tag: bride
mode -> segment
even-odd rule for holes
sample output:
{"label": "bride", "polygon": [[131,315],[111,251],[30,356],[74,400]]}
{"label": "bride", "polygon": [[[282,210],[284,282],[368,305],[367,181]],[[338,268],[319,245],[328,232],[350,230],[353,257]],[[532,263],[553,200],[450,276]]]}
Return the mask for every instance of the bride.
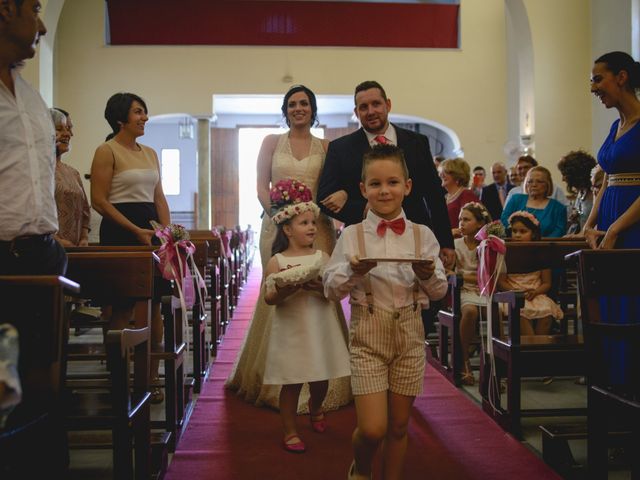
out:
{"label": "bride", "polygon": [[[257,163],[257,194],[264,211],[260,239],[260,252],[263,271],[271,255],[271,249],[277,228],[268,214],[271,209],[269,193],[270,187],[282,179],[291,178],[301,181],[315,193],[325,157],[328,142],[311,135],[311,127],[317,123],[317,106],[315,94],[304,85],[295,85],[288,90],[284,97],[281,111],[290,130],[285,134],[266,136],[261,147]],[[265,361],[272,321],[273,307],[265,304],[262,292],[257,301],[251,323],[231,374],[225,385],[236,392],[247,401],[259,406],[266,405],[278,409],[280,386],[263,384]],[[322,410],[332,410],[348,403],[351,399],[350,381],[349,376],[331,380]],[[321,213],[317,221],[317,233],[315,246],[331,255],[335,242],[335,231],[332,221]],[[307,413],[309,394],[307,383],[299,396],[298,413]],[[347,331],[341,307],[337,302],[338,317],[342,320],[344,334],[347,339]]]}

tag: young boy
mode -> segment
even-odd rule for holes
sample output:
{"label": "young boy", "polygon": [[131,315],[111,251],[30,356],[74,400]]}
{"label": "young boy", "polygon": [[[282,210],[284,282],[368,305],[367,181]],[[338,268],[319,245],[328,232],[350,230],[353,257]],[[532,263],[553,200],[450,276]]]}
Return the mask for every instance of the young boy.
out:
{"label": "young boy", "polygon": [[[351,303],[350,342],[351,379],[357,414],[357,426],[352,437],[354,460],[349,471],[349,479],[370,479],[373,458],[380,443],[384,440],[383,477],[387,480],[401,479],[407,440],[407,428],[414,397],[422,391],[425,364],[424,333],[420,309],[428,307],[430,299],[437,300],[446,295],[447,283],[444,268],[439,258],[439,245],[430,228],[407,221],[402,208],[403,199],[412,189],[402,149],[388,144],[377,146],[364,156],[360,189],[368,204],[367,216],[362,223],[347,227],[341,235],[323,275],[326,297],[338,300],[349,294]],[[422,259],[417,262],[388,261],[397,258]]]}

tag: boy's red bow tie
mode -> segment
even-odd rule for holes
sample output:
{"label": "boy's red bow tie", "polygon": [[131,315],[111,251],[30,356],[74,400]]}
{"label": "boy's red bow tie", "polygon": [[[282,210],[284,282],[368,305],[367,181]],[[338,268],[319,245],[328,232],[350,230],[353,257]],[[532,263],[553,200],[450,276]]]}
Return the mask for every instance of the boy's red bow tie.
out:
{"label": "boy's red bow tie", "polygon": [[387,228],[391,228],[391,229],[395,234],[400,235],[404,232],[406,226],[404,218],[398,218],[392,221],[381,220],[377,227],[377,234],[382,237],[386,233]]}

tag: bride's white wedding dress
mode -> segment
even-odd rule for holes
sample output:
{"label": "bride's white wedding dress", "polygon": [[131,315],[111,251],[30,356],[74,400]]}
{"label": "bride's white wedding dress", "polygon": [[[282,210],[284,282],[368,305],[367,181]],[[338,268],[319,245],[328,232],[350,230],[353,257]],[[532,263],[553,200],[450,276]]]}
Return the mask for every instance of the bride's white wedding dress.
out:
{"label": "bride's white wedding dress", "polygon": [[[280,385],[263,385],[266,357],[273,318],[273,307],[265,304],[262,291],[257,301],[251,323],[232,371],[226,383],[227,387],[235,391],[247,401],[258,406],[269,406],[277,409],[279,403]],[[279,138],[272,160],[271,184],[290,177],[305,183],[314,193],[314,201],[318,182],[325,158],[325,153],[320,139],[313,137],[309,155],[302,159],[295,158],[292,154],[287,132]],[[329,380],[329,388],[323,405],[325,410],[337,409],[351,401],[350,376]],[[317,224],[317,235],[313,246],[330,254],[335,244],[335,230],[332,222],[326,215],[320,214]],[[271,257],[271,249],[277,227],[266,213],[263,218],[260,239],[260,252],[263,271],[267,262]],[[299,398],[298,413],[308,413],[307,403],[309,396],[308,384],[305,384]],[[336,303],[337,312],[343,327],[345,342],[347,342],[348,335],[343,313],[340,304]]]}

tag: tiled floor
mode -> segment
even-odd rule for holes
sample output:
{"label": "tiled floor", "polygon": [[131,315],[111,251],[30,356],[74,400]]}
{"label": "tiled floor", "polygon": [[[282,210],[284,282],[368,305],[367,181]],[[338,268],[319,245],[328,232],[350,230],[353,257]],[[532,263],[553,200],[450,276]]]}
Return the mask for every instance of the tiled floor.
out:
{"label": "tiled floor", "polygon": [[[112,454],[111,450],[72,449],[70,453],[70,463],[69,480],[112,480]],[[72,362],[68,368],[69,372],[79,373],[98,370],[104,368],[106,373],[106,367],[98,362]],[[102,341],[102,334],[100,330],[94,329],[77,336],[71,335],[70,342],[91,343],[98,343]],[[151,419],[156,420],[165,418],[165,407],[164,402],[156,405],[151,405]],[[192,360],[190,349],[184,363],[187,373],[191,372]],[[161,361],[160,366],[160,375],[163,376],[163,365]],[[192,395],[195,404],[198,395]],[[169,454],[169,462],[171,459],[171,454]],[[80,432],[79,436],[84,434]]]}
{"label": "tiled floor", "polygon": [[[540,378],[523,379],[521,383],[522,401],[522,408],[576,408],[586,407],[587,387],[576,383],[577,377],[569,378],[555,378],[550,384],[545,385]],[[522,419],[523,441],[536,455],[542,456],[542,435],[539,425],[550,425],[586,422],[586,417],[528,417]],[[581,465],[586,465],[586,440],[571,440],[569,444],[575,461]],[[481,397],[477,387],[478,373],[475,370],[476,385],[462,387],[469,397],[473,399],[481,410]],[[608,475],[609,480],[617,480],[630,479],[630,471],[612,467]],[[472,366],[477,368],[479,360],[476,356],[472,361]],[[506,396],[504,393],[501,398],[502,405],[506,405]]]}
{"label": "tiled floor", "polygon": [[[522,381],[522,396],[524,408],[542,408],[546,406],[565,407],[577,407],[586,406],[586,387],[575,383],[576,378],[557,378],[551,383],[546,385],[539,379],[527,379]],[[111,450],[72,450],[71,455],[71,466],[69,480],[82,480],[90,478],[94,480],[111,480]],[[579,422],[585,422],[584,417],[574,417],[554,418],[538,417],[523,419],[523,442],[537,455],[542,456],[541,432],[538,425],[547,424]],[[575,460],[580,464],[584,464],[586,460],[586,440],[577,440],[569,442]],[[616,470],[612,469],[609,474],[609,480],[621,480],[630,478],[630,472],[623,470]],[[480,410],[480,397],[477,386],[463,388],[467,395],[477,403]],[[74,341],[98,341],[100,332],[95,331],[70,340]],[[152,418],[164,418],[164,404],[152,406]],[[477,366],[478,356],[471,360]],[[184,363],[190,367],[191,363],[190,358]]]}

